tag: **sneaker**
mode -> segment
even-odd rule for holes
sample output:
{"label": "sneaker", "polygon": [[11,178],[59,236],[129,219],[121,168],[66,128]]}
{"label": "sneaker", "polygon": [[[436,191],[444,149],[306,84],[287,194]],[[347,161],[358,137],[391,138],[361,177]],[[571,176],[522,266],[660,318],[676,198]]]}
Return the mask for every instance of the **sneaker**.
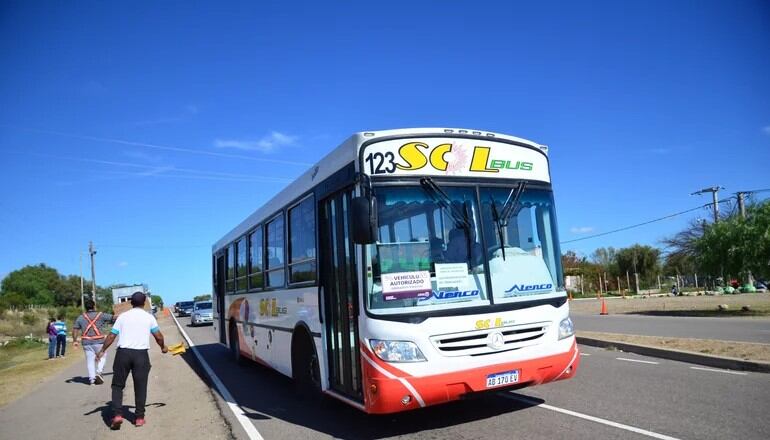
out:
{"label": "sneaker", "polygon": [[100,385],[104,383],[104,380],[101,374],[97,374],[94,380],[94,382],[96,385]]}
{"label": "sneaker", "polygon": [[146,423],[144,418],[143,417],[139,418],[138,416],[135,421],[135,426],[138,427],[144,426],[145,424]]}
{"label": "sneaker", "polygon": [[123,421],[123,420],[122,416],[118,415],[117,415],[112,418],[110,428],[113,430],[119,430]]}
{"label": "sneaker", "polygon": [[89,380],[89,385],[91,386],[95,386],[95,381],[93,380]]}

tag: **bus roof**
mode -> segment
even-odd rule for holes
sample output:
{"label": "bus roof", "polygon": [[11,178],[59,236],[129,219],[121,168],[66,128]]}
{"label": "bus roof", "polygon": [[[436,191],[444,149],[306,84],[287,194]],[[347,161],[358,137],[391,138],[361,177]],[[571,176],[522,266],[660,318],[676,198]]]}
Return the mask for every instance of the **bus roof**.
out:
{"label": "bus roof", "polygon": [[306,193],[315,185],[350,163],[356,161],[358,149],[361,144],[378,138],[445,135],[452,136],[481,136],[493,139],[501,139],[529,145],[547,154],[548,147],[526,139],[487,131],[467,129],[429,127],[425,128],[412,128],[357,132],[313,165],[296,179],[221,238],[212,247],[212,252],[216,252],[240,237],[261,222],[268,220],[270,216],[289,203]]}

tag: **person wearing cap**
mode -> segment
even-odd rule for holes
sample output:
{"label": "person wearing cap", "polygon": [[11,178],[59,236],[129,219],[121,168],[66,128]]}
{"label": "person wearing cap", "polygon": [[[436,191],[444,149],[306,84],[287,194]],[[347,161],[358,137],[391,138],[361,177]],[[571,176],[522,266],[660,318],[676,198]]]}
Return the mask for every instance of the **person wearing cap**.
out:
{"label": "person wearing cap", "polygon": [[123,421],[122,406],[123,392],[128,374],[131,373],[133,377],[136,409],[135,416],[135,425],[139,427],[145,425],[145,407],[147,391],[147,383],[151,366],[148,352],[150,347],[149,335],[152,335],[163,353],[169,352],[154,316],[144,310],[146,295],[141,292],[135,292],[131,298],[131,304],[133,308],[119,315],[116,320],[100,351],[95,355],[98,362],[116,338],[118,339],[117,349],[113,363],[112,396],[113,417],[111,421],[111,428],[115,430],[120,428]]}
{"label": "person wearing cap", "polygon": [[83,349],[86,359],[88,375],[90,385],[100,385],[104,382],[102,374],[103,369],[106,362],[106,356],[104,356],[96,363],[96,354],[101,350],[107,334],[103,332],[105,324],[113,321],[113,315],[95,311],[95,305],[94,301],[90,299],[85,299],[85,305],[86,312],[77,318],[73,325],[73,346],[77,348],[79,333],[83,332],[81,337]]}

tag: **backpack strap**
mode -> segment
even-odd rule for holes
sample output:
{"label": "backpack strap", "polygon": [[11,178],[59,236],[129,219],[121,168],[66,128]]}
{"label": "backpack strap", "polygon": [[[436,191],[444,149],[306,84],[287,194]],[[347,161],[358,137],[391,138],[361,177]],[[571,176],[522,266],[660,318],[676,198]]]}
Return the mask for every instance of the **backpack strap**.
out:
{"label": "backpack strap", "polygon": [[[99,329],[96,323],[102,314],[100,311],[94,318],[93,320],[89,319],[88,315],[89,314],[85,313],[81,316],[86,320],[87,324],[82,336],[81,339],[88,340],[93,340],[100,339],[104,338]],[[93,335],[88,336],[87,334],[89,330],[93,330]]]}

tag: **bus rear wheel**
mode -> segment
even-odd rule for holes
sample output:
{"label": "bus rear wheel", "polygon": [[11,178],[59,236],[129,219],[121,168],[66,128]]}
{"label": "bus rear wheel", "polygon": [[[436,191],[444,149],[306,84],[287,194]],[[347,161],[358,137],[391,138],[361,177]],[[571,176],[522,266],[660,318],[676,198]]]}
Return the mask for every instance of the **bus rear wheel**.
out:
{"label": "bus rear wheel", "polygon": [[242,359],[241,355],[240,350],[239,338],[236,325],[234,323],[230,323],[229,328],[229,344],[232,358],[236,363],[240,364]]}
{"label": "bus rear wheel", "polygon": [[315,398],[320,396],[321,391],[320,368],[317,354],[313,343],[309,336],[305,334],[299,335],[299,339],[293,344],[292,351],[292,374],[296,390],[299,395],[306,398]]}

